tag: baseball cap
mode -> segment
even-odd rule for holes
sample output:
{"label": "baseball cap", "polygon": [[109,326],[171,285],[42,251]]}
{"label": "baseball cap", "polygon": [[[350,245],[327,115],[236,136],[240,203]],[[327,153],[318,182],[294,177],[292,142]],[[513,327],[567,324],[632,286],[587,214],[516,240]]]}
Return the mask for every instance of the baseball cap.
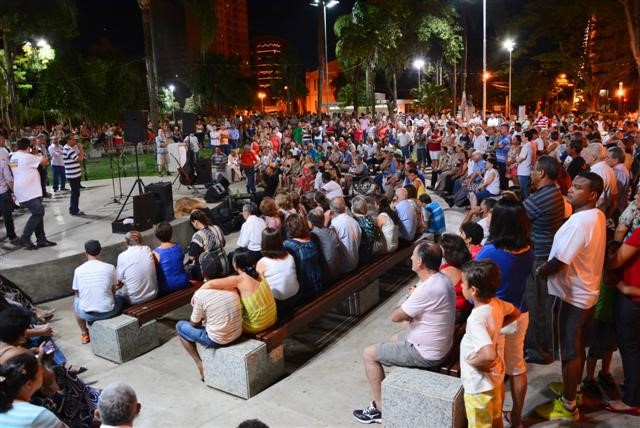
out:
{"label": "baseball cap", "polygon": [[96,256],[100,254],[101,250],[101,246],[99,241],[95,240],[89,240],[84,243],[85,252],[88,254],[92,256]]}

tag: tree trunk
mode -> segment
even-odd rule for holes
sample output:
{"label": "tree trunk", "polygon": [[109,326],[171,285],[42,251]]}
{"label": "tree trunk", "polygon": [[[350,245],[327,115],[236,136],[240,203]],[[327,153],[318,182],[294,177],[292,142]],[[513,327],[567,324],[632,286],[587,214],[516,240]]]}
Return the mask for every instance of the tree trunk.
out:
{"label": "tree trunk", "polygon": [[324,22],[323,18],[324,8],[324,3],[323,2],[317,7],[318,13],[317,18],[318,38],[317,36],[318,58],[318,81],[317,88],[318,92],[317,107],[317,115],[319,119],[322,115],[322,106],[323,102],[322,98],[323,94],[323,78],[325,67],[324,63],[325,59],[324,44]]}
{"label": "tree trunk", "polygon": [[359,109],[359,90],[360,72],[361,74],[360,66],[357,66],[354,71],[352,83],[353,87],[352,93],[353,97],[352,103],[353,107],[353,112],[356,118],[358,117]]}
{"label": "tree trunk", "polygon": [[[632,10],[631,0],[621,0],[624,8],[626,24],[628,32],[631,51],[635,61],[640,83],[640,36],[638,26],[637,0],[633,11]],[[640,123],[640,94],[638,97],[638,123]]]}
{"label": "tree trunk", "polygon": [[145,60],[147,75],[147,81],[149,100],[149,112],[153,130],[157,131],[159,119],[158,102],[158,90],[156,73],[155,58],[151,22],[150,0],[138,0],[138,4],[141,10],[143,25],[143,29],[145,53]]}
{"label": "tree trunk", "polygon": [[8,106],[8,110],[11,120],[11,126],[17,129],[19,127],[18,120],[17,101],[15,83],[15,78],[13,66],[14,62],[14,54],[13,44],[9,39],[6,32],[3,32],[3,38],[4,52],[6,63],[6,68],[8,89],[10,105]]}
{"label": "tree trunk", "polygon": [[393,121],[395,118],[395,111],[397,108],[397,75],[395,71],[393,71],[392,74],[392,105],[391,103],[392,108],[389,113],[390,116]]}
{"label": "tree trunk", "polygon": [[368,66],[365,66],[365,107],[366,113],[370,113],[369,87],[369,70]]}
{"label": "tree trunk", "polygon": [[468,66],[468,35],[467,26],[466,11],[466,7],[464,2],[462,2],[462,21],[463,25],[464,47],[463,67],[462,86],[462,93],[465,94],[466,92],[466,86]]}
{"label": "tree trunk", "polygon": [[457,65],[454,61],[453,68],[452,90],[452,114],[455,121],[456,116],[457,94]]}

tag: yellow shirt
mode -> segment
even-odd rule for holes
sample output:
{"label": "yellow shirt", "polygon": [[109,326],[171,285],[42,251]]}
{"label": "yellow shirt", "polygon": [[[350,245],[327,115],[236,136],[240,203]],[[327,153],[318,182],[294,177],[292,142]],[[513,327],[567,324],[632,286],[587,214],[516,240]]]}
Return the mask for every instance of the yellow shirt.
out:
{"label": "yellow shirt", "polygon": [[243,331],[246,333],[257,333],[266,329],[275,324],[277,317],[277,313],[275,301],[270,288],[265,279],[262,276],[258,289],[251,296],[244,298],[240,297],[243,309],[242,318],[243,316]]}

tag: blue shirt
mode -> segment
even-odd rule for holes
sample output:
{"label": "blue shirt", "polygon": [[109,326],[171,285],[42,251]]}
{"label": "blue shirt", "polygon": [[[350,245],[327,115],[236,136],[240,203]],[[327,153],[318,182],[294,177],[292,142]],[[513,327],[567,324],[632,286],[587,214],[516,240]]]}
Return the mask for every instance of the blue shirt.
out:
{"label": "blue shirt", "polygon": [[428,224],[427,231],[436,235],[440,235],[446,232],[446,225],[444,212],[438,202],[434,201],[432,203],[424,207],[424,210],[428,212]]}
{"label": "blue shirt", "polygon": [[233,128],[229,129],[229,139],[232,140],[239,140],[240,136],[239,130],[236,128]]}
{"label": "blue shirt", "polygon": [[525,296],[528,278],[532,270],[534,261],[534,254],[531,246],[527,251],[520,253],[515,253],[496,248],[492,243],[486,243],[476,257],[476,261],[488,259],[496,263],[499,267],[501,275],[501,281],[496,294],[499,298],[512,304],[522,312],[527,312],[528,308]]}
{"label": "blue shirt", "polygon": [[496,158],[499,163],[506,163],[507,158],[509,150],[511,143],[511,138],[509,134],[502,136],[499,140],[499,145],[502,145],[502,147],[497,147],[495,153],[496,151]]}
{"label": "blue shirt", "polygon": [[399,225],[399,238],[409,241],[413,241],[414,239],[417,227],[417,214],[414,206],[409,200],[403,200],[397,204],[395,208],[399,218],[401,221]]}
{"label": "blue shirt", "polygon": [[156,248],[154,251],[160,255],[157,271],[158,287],[158,296],[163,296],[187,287],[189,283],[189,279],[184,269],[183,263],[184,255],[178,243],[169,248]]}

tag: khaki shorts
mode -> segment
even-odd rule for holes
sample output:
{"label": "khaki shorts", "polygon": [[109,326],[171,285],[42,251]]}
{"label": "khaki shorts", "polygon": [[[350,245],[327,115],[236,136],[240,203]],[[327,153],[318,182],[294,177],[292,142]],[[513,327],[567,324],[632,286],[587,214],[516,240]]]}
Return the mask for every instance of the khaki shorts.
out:
{"label": "khaki shorts", "polygon": [[382,365],[415,368],[422,368],[426,369],[436,367],[442,364],[445,358],[437,361],[433,361],[425,360],[413,344],[409,343],[406,338],[406,332],[402,332],[398,334],[398,338],[396,342],[382,342],[377,344],[376,348],[378,360]]}
{"label": "khaki shorts", "polygon": [[167,153],[157,153],[157,165],[168,165],[169,163],[169,154]]}

